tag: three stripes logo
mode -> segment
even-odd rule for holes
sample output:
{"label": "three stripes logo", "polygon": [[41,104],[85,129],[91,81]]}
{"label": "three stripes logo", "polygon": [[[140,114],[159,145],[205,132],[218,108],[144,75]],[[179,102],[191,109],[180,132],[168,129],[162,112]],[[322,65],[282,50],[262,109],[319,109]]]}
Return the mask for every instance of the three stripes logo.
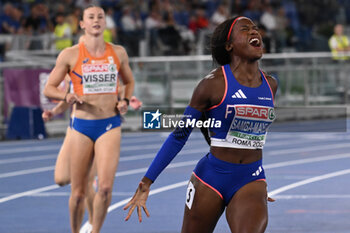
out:
{"label": "three stripes logo", "polygon": [[260,167],[255,171],[257,172],[252,173],[252,176],[259,176],[260,174],[263,170],[262,171],[262,166],[258,166]]}
{"label": "three stripes logo", "polygon": [[232,95],[232,98],[238,98],[247,99],[246,95],[245,95],[241,89],[240,89]]}

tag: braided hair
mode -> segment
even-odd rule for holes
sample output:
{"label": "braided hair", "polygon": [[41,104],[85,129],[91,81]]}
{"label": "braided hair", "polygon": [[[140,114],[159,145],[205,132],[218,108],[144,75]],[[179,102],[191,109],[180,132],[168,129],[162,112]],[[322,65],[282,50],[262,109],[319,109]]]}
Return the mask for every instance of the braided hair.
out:
{"label": "braided hair", "polygon": [[230,56],[231,51],[227,51],[226,48],[227,43],[232,41],[231,36],[232,31],[232,27],[234,23],[239,17],[239,16],[233,18],[225,20],[224,22],[217,26],[212,35],[211,40],[211,50],[213,61],[220,65],[230,64],[231,60],[231,54]]}

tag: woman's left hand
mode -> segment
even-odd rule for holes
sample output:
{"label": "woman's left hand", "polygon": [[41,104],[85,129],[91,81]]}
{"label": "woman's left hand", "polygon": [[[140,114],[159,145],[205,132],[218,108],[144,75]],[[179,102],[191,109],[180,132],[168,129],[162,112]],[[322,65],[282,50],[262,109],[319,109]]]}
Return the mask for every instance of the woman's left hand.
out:
{"label": "woman's left hand", "polygon": [[126,101],[124,100],[122,100],[118,102],[117,108],[120,114],[122,115],[126,114],[128,110],[128,106]]}
{"label": "woman's left hand", "polygon": [[143,103],[136,97],[134,96],[132,96],[130,100],[130,106],[135,110],[137,110],[141,108]]}

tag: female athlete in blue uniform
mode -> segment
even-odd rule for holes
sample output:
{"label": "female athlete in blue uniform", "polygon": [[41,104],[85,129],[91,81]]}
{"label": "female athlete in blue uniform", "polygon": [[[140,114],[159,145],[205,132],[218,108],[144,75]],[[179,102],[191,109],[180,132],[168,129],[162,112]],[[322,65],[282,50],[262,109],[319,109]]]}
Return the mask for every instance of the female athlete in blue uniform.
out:
{"label": "female athlete in blue uniform", "polygon": [[[195,89],[189,105],[184,113],[190,121],[195,120],[200,120],[203,113],[208,118],[214,118],[221,121],[221,127],[215,128],[209,128],[210,138],[210,152],[199,161],[193,172],[188,185],[185,209],[182,229],[183,233],[197,233],[213,232],[219,218],[226,208],[226,218],[232,233],[259,233],[265,231],[268,217],[267,204],[267,193],[264,170],[262,166],[262,149],[264,145],[267,129],[275,118],[273,101],[277,88],[277,81],[273,78],[264,74],[259,68],[258,61],[262,56],[263,52],[262,39],[257,27],[251,20],[245,17],[237,17],[225,21],[215,29],[211,41],[212,57],[221,67],[214,70],[200,82]],[[183,147],[193,128],[177,128],[169,136],[159,151],[139,185],[133,198],[123,209],[130,209],[125,220],[128,220],[137,206],[139,221],[142,221],[141,207],[149,217],[146,203],[151,185],[162,171]]]}

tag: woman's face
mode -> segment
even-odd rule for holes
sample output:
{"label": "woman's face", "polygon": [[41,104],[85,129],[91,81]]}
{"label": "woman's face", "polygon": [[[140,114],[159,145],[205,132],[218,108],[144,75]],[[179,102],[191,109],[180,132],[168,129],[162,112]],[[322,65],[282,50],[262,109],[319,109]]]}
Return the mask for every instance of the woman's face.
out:
{"label": "woman's face", "polygon": [[90,34],[102,34],[104,30],[106,27],[105,13],[104,13],[103,9],[102,9],[98,7],[91,7],[86,9],[85,9],[83,13],[83,19],[80,23],[81,28],[85,30],[85,33]]}
{"label": "woman's face", "polygon": [[251,60],[256,60],[261,58],[263,53],[263,47],[262,38],[258,30],[258,27],[249,19],[245,17],[241,17],[243,18],[238,19],[235,24],[231,35],[232,41],[233,55],[237,56]]}

